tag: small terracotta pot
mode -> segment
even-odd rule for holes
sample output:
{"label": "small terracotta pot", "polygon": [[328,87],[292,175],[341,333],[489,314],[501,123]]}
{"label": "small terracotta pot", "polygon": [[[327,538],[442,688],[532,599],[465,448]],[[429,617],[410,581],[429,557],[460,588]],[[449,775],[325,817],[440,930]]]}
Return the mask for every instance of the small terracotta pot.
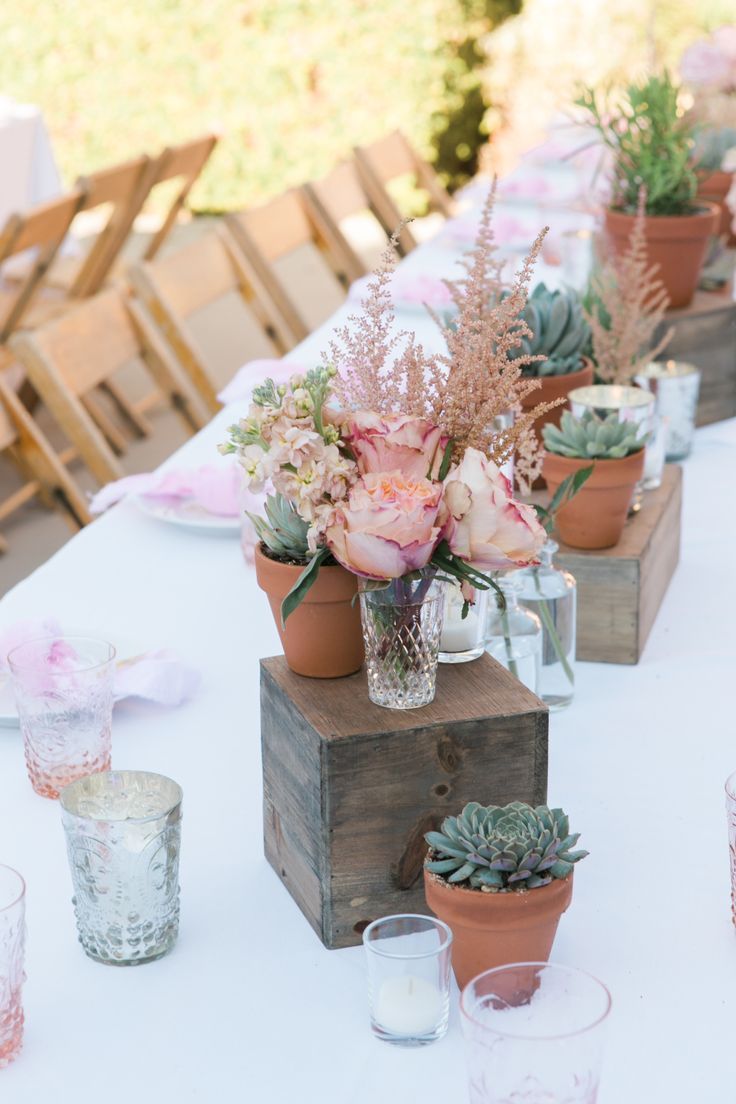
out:
{"label": "small terracotta pot", "polygon": [[552,496],[565,478],[593,463],[593,471],[578,493],[557,512],[556,529],[564,543],[574,548],[598,549],[611,547],[618,543],[625,524],[635,485],[643,476],[645,453],[644,448],[622,459],[600,459],[595,461],[564,457],[545,451],[543,473]]}
{"label": "small terracotta pot", "polygon": [[[593,362],[584,357],[581,369],[564,375],[540,377],[541,386],[524,397],[521,402],[522,409],[527,412],[540,403],[552,402],[561,398],[566,398],[571,390],[593,384]],[[561,416],[566,406],[561,404],[537,418],[533,424],[537,438],[541,441],[541,431],[546,424],[560,425]]]}
{"label": "small terracotta pot", "polygon": [[735,216],[730,210],[725,201],[734,179],[734,174],[722,171],[714,171],[700,181],[697,194],[698,201],[714,203],[720,208],[720,220],[717,230],[718,236],[727,236],[727,245],[732,246],[736,245],[736,236],[732,231],[732,224]]}
{"label": "small terracotta pot", "polygon": [[450,927],[453,933],[452,964],[458,985],[461,989],[474,977],[487,970],[517,962],[543,962],[548,960],[561,915],[570,905],[573,887],[573,872],[567,878],[554,880],[546,886],[527,891],[504,893],[489,893],[461,886],[453,886],[440,876],[424,869],[426,902],[433,913]]}
{"label": "small terracotta pot", "polygon": [[302,602],[287,620],[285,628],[281,625],[281,603],[304,569],[268,558],[258,546],[255,551],[256,576],[259,586],[266,592],[289,667],[297,674],[315,678],[336,678],[354,673],[362,666],[364,654],[359,602],[353,599],[357,591],[357,578],[339,565],[321,567],[316,581]]}
{"label": "small terracotta pot", "polygon": [[[645,216],[644,224],[649,263],[658,265],[660,277],[668,293],[671,309],[687,306],[693,298],[707,250],[709,237],[716,232],[720,214],[715,204],[703,203],[693,214],[677,216]],[[605,213],[606,234],[613,249],[620,254],[627,251],[636,216],[609,209]]]}

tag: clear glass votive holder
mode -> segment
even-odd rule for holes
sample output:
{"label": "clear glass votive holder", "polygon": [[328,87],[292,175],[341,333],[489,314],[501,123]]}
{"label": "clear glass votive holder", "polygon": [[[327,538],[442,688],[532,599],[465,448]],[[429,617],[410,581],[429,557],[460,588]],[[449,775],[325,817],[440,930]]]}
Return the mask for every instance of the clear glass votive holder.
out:
{"label": "clear glass votive holder", "polygon": [[8,866],[0,865],[0,1068],[6,1067],[17,1055],[22,1047],[24,1018],[22,1002],[22,987],[25,979],[24,968],[25,922],[25,883],[21,875]]}
{"label": "clear glass votive holder", "polygon": [[665,449],[666,459],[670,462],[685,459],[691,452],[694,434],[701,380],[701,371],[694,365],[685,361],[668,360],[663,362],[650,362],[636,378],[638,385],[654,393],[657,414],[668,421]]}
{"label": "clear glass votive holder", "polygon": [[171,950],[179,933],[179,863],[182,791],[178,784],[163,775],[137,771],[112,771],[85,777],[66,787],[59,796],[74,890],[73,900],[80,942],[89,957],[109,965],[138,965],[161,957]]}
{"label": "clear glass votive holder", "polygon": [[28,774],[34,790],[44,797],[57,798],[62,788],[80,777],[110,769],[115,649],[110,643],[96,638],[80,636],[50,636],[28,641],[14,648],[7,657],[19,716]]}
{"label": "clear glass votive holder", "polygon": [[382,1041],[406,1047],[427,1045],[441,1038],[448,1031],[452,932],[446,924],[432,917],[410,914],[381,918],[370,924],[363,933],[363,942],[366,950],[371,1024],[374,1035]]}
{"label": "clear glass votive holder", "polygon": [[652,418],[651,427],[645,451],[645,460],[642,484],[644,491],[657,489],[661,484],[664,470],[666,443],[667,439],[668,419],[661,417],[655,413]]}
{"label": "clear glass votive holder", "polygon": [[465,600],[459,582],[453,581],[446,584],[444,614],[438,657],[440,663],[454,664],[468,662],[479,658],[484,652],[487,635],[486,631],[488,592],[484,590],[473,590],[473,602],[469,606],[466,617],[462,616]]}
{"label": "clear glass votive holder", "polygon": [[509,1104],[513,1100],[530,1104],[595,1104],[600,1077],[605,1024],[611,1005],[610,993],[602,983],[583,971],[551,963],[521,963],[490,970],[473,979],[463,991],[460,1003],[468,1066],[471,1104]]}
{"label": "clear glass votive holder", "polygon": [[[568,398],[573,415],[578,418],[588,411],[593,411],[598,417],[604,418],[615,412],[619,422],[632,422],[637,426],[640,439],[646,439],[645,466],[650,443],[648,439],[654,427],[655,400],[653,394],[638,386],[599,384],[575,389],[570,392]],[[631,513],[640,509],[645,481],[644,477],[636,486],[632,498]]]}

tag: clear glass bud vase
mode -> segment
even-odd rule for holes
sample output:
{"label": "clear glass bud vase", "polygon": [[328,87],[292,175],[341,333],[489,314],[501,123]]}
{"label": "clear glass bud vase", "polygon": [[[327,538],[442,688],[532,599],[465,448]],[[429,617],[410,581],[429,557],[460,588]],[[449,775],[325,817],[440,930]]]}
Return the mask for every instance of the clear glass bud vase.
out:
{"label": "clear glass bud vase", "polygon": [[552,559],[560,546],[549,537],[541,551],[539,565],[520,569],[514,574],[520,585],[518,597],[521,604],[535,614],[541,622],[543,635],[542,660],[539,695],[551,710],[558,710],[570,705],[574,694],[574,669],[576,645],[576,581],[570,573],[555,566]]}
{"label": "clear glass bud vase", "polygon": [[361,609],[369,698],[376,704],[387,708],[402,709],[420,708],[434,700],[439,646],[443,623],[445,583],[437,580],[435,568],[426,569],[381,585],[359,579]]}
{"label": "clear glass bud vase", "polygon": [[518,583],[515,574],[497,577],[496,581],[505,598],[506,604],[505,609],[501,608],[499,596],[492,592],[489,598],[489,610],[487,622],[487,638],[486,651],[532,691],[538,693],[541,666],[542,644],[542,629],[538,617],[518,604]]}

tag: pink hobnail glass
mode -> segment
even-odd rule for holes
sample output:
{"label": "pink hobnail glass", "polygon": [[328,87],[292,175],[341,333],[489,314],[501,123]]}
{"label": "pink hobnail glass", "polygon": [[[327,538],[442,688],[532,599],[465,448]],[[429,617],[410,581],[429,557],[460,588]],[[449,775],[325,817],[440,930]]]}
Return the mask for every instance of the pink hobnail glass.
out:
{"label": "pink hobnail glass", "polygon": [[81,777],[110,769],[115,648],[103,640],[79,636],[51,636],[25,642],[11,651],[8,659],[24,743],[26,763],[30,780],[36,792],[44,797],[57,798],[62,787]]}
{"label": "pink hobnail glass", "polygon": [[25,884],[23,878],[12,868],[0,864],[0,1068],[7,1066],[17,1055],[22,1046],[24,1017],[22,1003],[22,987],[24,980],[25,904]]}
{"label": "pink hobnail glass", "polygon": [[472,1104],[596,1104],[605,1027],[611,1004],[610,993],[602,983],[583,971],[551,963],[520,963],[490,970],[474,978],[463,990],[461,1001],[462,1023],[466,1044]]}

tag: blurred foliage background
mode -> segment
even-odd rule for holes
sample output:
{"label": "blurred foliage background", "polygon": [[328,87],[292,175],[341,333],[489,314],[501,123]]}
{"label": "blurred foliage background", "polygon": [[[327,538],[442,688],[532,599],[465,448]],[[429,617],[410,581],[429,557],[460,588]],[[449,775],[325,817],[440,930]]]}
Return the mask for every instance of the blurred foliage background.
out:
{"label": "blurred foliage background", "polygon": [[144,150],[151,152],[215,126],[224,137],[192,197],[195,208],[217,210],[252,204],[327,170],[352,147],[400,126],[454,187],[475,171],[479,149],[489,133],[512,133],[523,143],[572,92],[579,81],[603,81],[636,71],[655,59],[673,64],[686,44],[704,31],[734,18],[734,0],[546,0],[360,0],[109,0],[104,5],[82,0],[4,0],[0,5],[0,94],[39,104],[44,113],[65,180]]}

